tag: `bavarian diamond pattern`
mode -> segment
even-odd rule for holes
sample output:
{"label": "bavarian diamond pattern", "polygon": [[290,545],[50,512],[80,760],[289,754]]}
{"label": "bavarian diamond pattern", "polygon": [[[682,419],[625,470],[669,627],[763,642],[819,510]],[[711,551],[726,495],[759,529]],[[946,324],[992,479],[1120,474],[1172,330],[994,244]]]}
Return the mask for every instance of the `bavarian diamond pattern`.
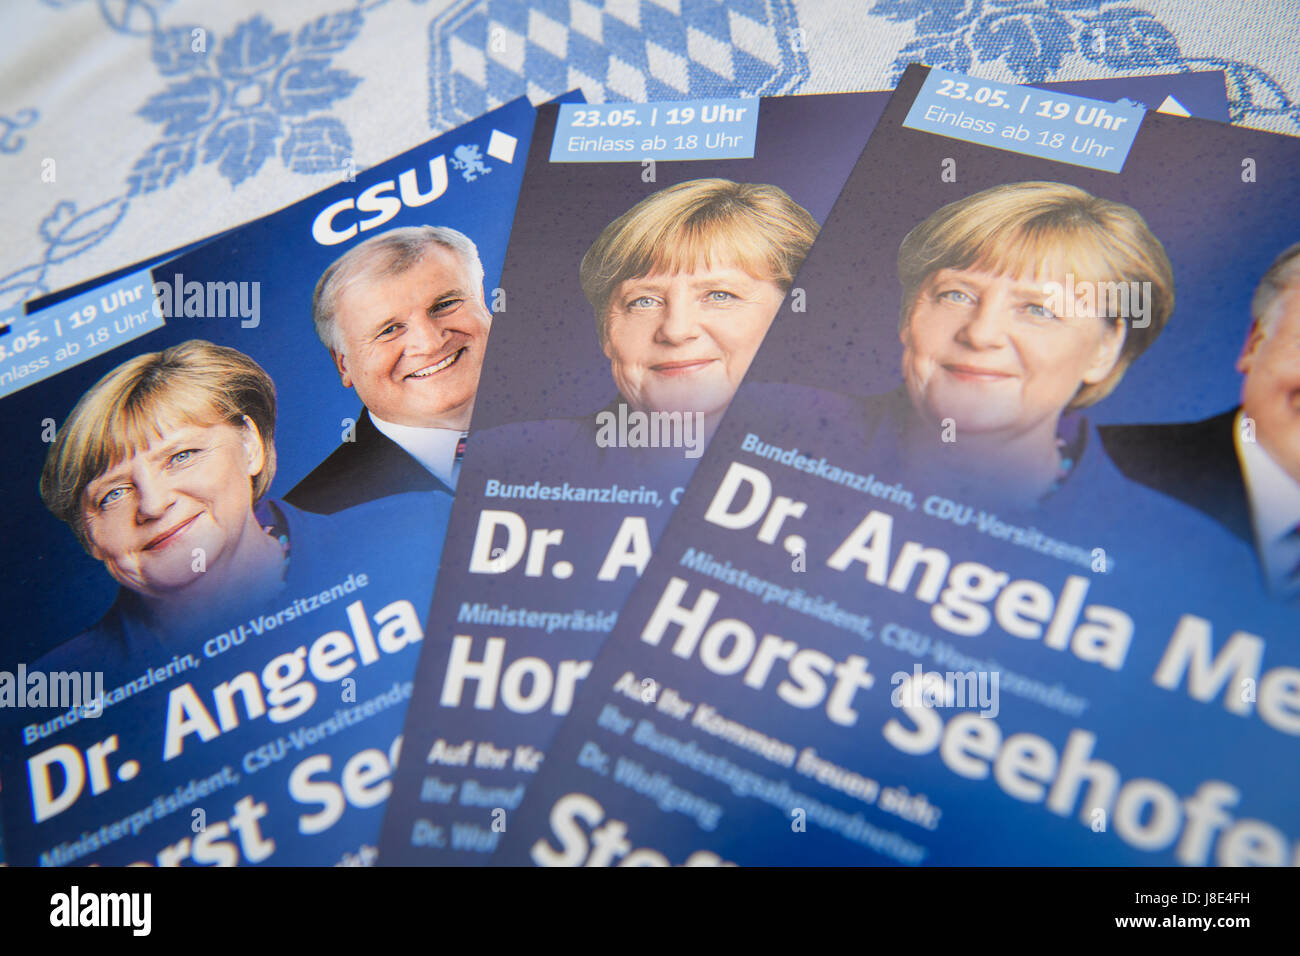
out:
{"label": "bavarian diamond pattern", "polygon": [[798,24],[792,0],[568,0],[537,0],[525,6],[508,0],[460,0],[431,22],[430,123],[436,130],[457,125],[524,93],[536,99],[548,99],[573,88],[581,88],[591,102],[605,101],[777,95],[795,90],[808,76],[808,64],[798,39]]}

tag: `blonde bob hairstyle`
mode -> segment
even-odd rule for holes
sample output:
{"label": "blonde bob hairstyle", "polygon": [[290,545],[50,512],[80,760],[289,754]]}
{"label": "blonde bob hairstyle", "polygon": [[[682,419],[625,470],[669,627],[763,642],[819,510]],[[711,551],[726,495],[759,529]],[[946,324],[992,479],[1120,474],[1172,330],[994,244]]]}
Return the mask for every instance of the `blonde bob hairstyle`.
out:
{"label": "blonde bob hairstyle", "polygon": [[[905,329],[926,283],[941,269],[974,270],[1014,277],[1030,275],[1041,281],[1059,281],[1071,273],[1075,284],[1115,282],[1149,283],[1148,320],[1144,328],[1129,323],[1121,352],[1111,373],[1101,382],[1082,386],[1066,408],[1081,409],[1102,399],[1116,388],[1129,366],[1160,335],[1174,308],[1173,270],[1164,249],[1137,211],[1126,205],[1094,196],[1075,186],[1052,182],[1022,182],[992,187],[941,207],[908,233],[898,251],[898,274],[903,289],[900,328]],[[1097,292],[1097,308],[1114,300]],[[1124,322],[1124,316],[1104,315],[1112,323]]]}
{"label": "blonde bob hairstyle", "polygon": [[276,470],[274,439],[276,400],[274,384],[264,370],[246,354],[196,338],[160,351],[135,356],[106,374],[82,396],[65,421],[48,452],[40,481],[40,494],[48,510],[71,527],[84,548],[90,549],[83,521],[84,496],[87,486],[104,472],[141,451],[172,428],[183,425],[212,425],[223,423],[242,428],[245,415],[256,425],[264,448],[263,469],[251,480],[250,507],[268,491]]}
{"label": "blonde bob hairstyle", "polygon": [[624,281],[657,273],[673,274],[716,263],[734,264],[755,278],[773,281],[787,292],[820,229],[815,219],[783,190],[773,185],[738,183],[718,178],[685,181],[650,194],[605,227],[583,258],[580,269],[581,286],[593,309],[602,347],[607,342],[608,305],[615,290]]}

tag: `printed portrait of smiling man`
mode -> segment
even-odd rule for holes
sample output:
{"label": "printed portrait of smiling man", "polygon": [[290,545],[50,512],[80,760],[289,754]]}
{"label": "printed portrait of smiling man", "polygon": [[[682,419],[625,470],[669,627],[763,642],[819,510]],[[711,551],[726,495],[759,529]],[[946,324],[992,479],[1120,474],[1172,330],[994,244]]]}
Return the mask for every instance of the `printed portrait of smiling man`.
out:
{"label": "printed portrait of smiling man", "polygon": [[346,441],[285,496],[294,506],[329,514],[377,498],[416,490],[454,491],[474,404],[491,318],[483,297],[483,270],[475,244],[459,231],[445,227],[423,226],[394,229],[363,242],[339,258],[322,274],[313,296],[313,316],[318,336],[328,350],[344,387],[353,389],[364,406],[351,441]]}

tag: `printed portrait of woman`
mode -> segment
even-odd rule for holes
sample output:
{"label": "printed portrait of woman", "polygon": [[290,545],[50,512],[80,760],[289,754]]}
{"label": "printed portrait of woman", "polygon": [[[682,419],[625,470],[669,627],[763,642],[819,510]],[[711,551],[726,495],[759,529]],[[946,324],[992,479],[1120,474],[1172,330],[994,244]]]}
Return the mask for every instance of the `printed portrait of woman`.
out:
{"label": "printed portrait of woman", "polygon": [[710,433],[734,396],[819,228],[812,216],[775,185],[735,183],[724,179],[699,179],[668,187],[640,201],[604,229],[582,260],[580,274],[583,290],[594,311],[597,331],[620,400],[641,412],[703,412]]}
{"label": "printed portrait of woman", "polygon": [[884,482],[899,482],[916,493],[948,495],[960,505],[1006,513],[1047,509],[1057,516],[1114,513],[1116,494],[1162,513],[1169,510],[1121,474],[1108,457],[1087,412],[1105,399],[1167,326],[1174,307],[1174,274],[1163,246],[1137,210],[1068,184],[1032,181],[995,186],[944,205],[913,227],[900,244],[896,264],[901,287],[899,387],[885,392],[878,381],[863,382],[856,395],[802,384],[750,384],[739,393],[747,409],[790,408],[783,435],[770,428],[777,447],[825,440],[825,455],[848,461]]}
{"label": "printed portrait of woman", "polygon": [[[132,357],[104,376],[82,396],[57,432],[40,479],[40,494],[48,509],[69,526],[84,548],[120,586],[116,600],[97,624],[72,642],[81,653],[131,656],[159,643],[225,626],[288,588],[310,592],[364,553],[359,527],[379,515],[376,502],[329,517],[309,514],[267,495],[276,471],[276,393],[273,381],[253,359],[235,349],[192,339],[163,350]],[[441,533],[451,497],[429,493],[389,499],[393,508],[405,508],[404,522],[415,533]],[[431,589],[436,563],[427,572]]]}
{"label": "printed portrait of woman", "polygon": [[586,251],[578,271],[582,289],[593,310],[596,335],[609,366],[615,396],[600,411],[576,418],[552,419],[501,426],[475,436],[475,446],[494,448],[503,460],[529,461],[539,473],[601,475],[614,482],[650,473],[674,482],[685,483],[740,385],[819,230],[816,220],[780,187],[710,178],[685,181],[650,194],[605,226]]}
{"label": "printed portrait of woman", "polygon": [[895,420],[902,459],[921,466],[931,463],[962,473],[981,498],[1024,507],[1045,499],[1069,480],[1087,480],[1105,454],[1082,414],[1117,388],[1126,371],[1166,327],[1174,302],[1172,269],[1163,247],[1136,210],[1063,183],[1025,182],[991,188],[945,206],[916,226],[901,243],[897,262],[903,301],[899,335],[903,348],[901,369],[907,403]]}

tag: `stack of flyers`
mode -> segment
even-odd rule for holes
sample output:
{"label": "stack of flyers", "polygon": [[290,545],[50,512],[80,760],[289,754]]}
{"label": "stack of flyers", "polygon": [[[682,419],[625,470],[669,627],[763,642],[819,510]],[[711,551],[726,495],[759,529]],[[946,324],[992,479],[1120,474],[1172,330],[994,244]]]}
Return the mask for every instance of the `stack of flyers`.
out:
{"label": "stack of flyers", "polygon": [[[547,107],[539,115],[501,286],[505,300],[481,381],[469,450],[453,514],[380,849],[382,864],[470,865],[501,861],[495,850],[544,821],[559,789],[587,788],[593,770],[550,746],[555,733],[587,735],[605,696],[653,703],[676,699],[656,669],[604,666],[636,640],[630,627],[619,623],[621,610],[648,567],[665,528],[689,529],[699,522],[698,510],[672,519],[698,465],[716,458],[707,448],[778,310],[794,332],[764,354],[820,381],[821,371],[805,354],[813,344],[849,368],[863,366],[855,354],[873,328],[860,300],[856,311],[827,311],[828,293],[796,277],[813,244],[847,242],[861,258],[878,242],[880,216],[856,210],[848,238],[822,226],[885,106],[887,94],[837,94],[728,101]],[[1111,81],[1092,88],[1093,94],[1202,105],[1209,115],[1223,117],[1221,74]],[[650,799],[636,790],[653,775],[646,775],[600,798],[633,803],[650,815],[671,808],[671,795]],[[955,184],[935,159],[925,187],[932,195],[961,190],[975,173],[959,165]],[[804,658],[796,664],[802,701],[812,700],[818,670]],[[762,652],[766,676],[794,652],[786,641]],[[786,729],[790,719],[769,697],[755,697],[754,705]],[[778,394],[759,413],[772,423],[795,409]],[[1057,93],[1008,87],[1009,91],[1054,102]],[[1089,101],[1140,118],[1142,107]],[[675,839],[669,820],[645,822]],[[579,861],[567,846],[547,859]],[[892,175],[921,175],[910,162]],[[897,186],[881,182],[882,205]],[[846,273],[856,281],[865,273],[857,262]],[[764,539],[777,525],[763,522],[757,530]],[[698,827],[713,832],[712,809]]]}
{"label": "stack of flyers", "polygon": [[811,253],[773,327],[501,844],[502,862],[543,864],[1286,865],[1300,860],[1300,805],[1294,774],[1300,723],[1300,659],[1295,646],[1299,467],[1295,353],[1300,337],[1300,141],[1248,130],[914,67],[906,72]]}

